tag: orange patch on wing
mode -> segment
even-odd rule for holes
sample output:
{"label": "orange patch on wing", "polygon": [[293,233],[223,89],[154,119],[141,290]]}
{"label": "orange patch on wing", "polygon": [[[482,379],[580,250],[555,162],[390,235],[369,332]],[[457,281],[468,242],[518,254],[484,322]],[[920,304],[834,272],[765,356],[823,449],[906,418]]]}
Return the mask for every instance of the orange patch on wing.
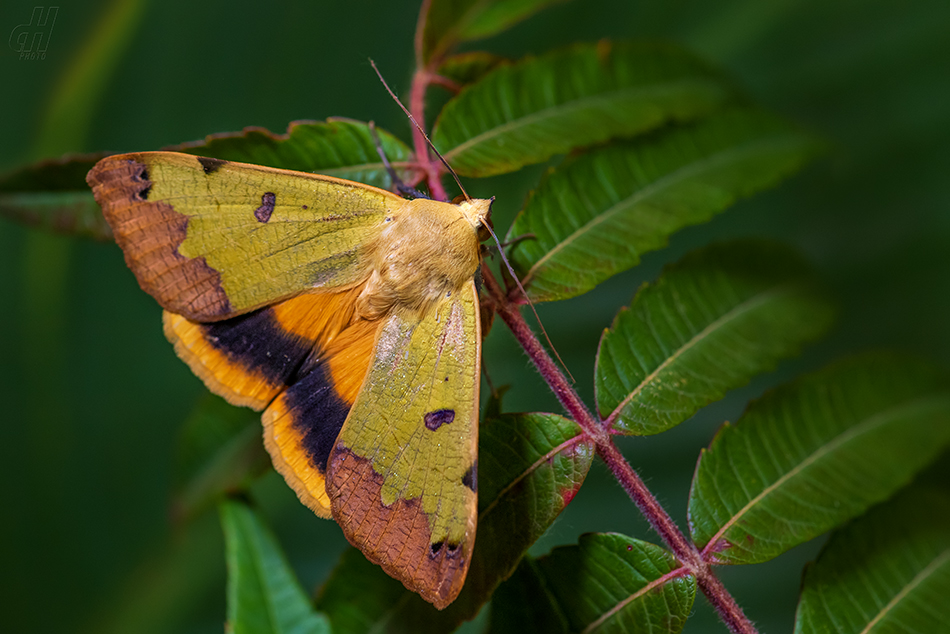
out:
{"label": "orange patch on wing", "polygon": [[239,406],[245,406],[260,411],[286,386],[282,384],[276,384],[259,373],[251,371],[214,346],[209,340],[201,324],[190,321],[183,316],[163,311],[163,322],[165,335],[173,344],[176,353],[205,384],[210,391],[223,397],[230,403]]}
{"label": "orange patch on wing", "polygon": [[360,321],[344,331],[329,344],[324,355],[333,385],[338,395],[348,406],[352,406],[364,382],[374,350],[377,333],[381,325],[381,321]]}
{"label": "orange patch on wing", "polygon": [[329,344],[316,350],[307,370],[300,380],[278,396],[263,414],[264,442],[276,469],[296,493],[301,501],[319,516],[326,518],[330,517],[330,500],[326,492],[326,469],[327,459],[352,405],[361,388],[369,367],[380,322],[358,321],[331,338]]}
{"label": "orange patch on wing", "polygon": [[[174,313],[165,312],[163,318],[166,336],[174,345],[176,352],[203,381],[210,390],[236,405],[262,410],[289,385],[295,381],[297,372],[312,355],[321,360],[353,318],[355,300],[362,288],[358,287],[338,293],[308,293],[286,300],[271,307],[226,320],[207,324],[194,322]],[[346,386],[347,394],[354,393],[349,381],[342,381]],[[343,357],[352,356],[349,351],[344,351]]]}
{"label": "orange patch on wing", "polygon": [[264,413],[262,419],[264,427],[264,444],[272,458],[273,465],[295,492],[302,503],[308,507],[321,518],[331,518],[330,501],[325,488],[325,472],[313,465],[304,442],[305,435],[296,424],[294,413],[283,398],[277,398]]}
{"label": "orange patch on wing", "polygon": [[364,286],[358,286],[352,289],[336,293],[307,293],[271,306],[275,320],[287,333],[303,338],[312,339],[318,343],[320,348],[325,350],[338,334],[350,325],[355,313],[355,301]]}

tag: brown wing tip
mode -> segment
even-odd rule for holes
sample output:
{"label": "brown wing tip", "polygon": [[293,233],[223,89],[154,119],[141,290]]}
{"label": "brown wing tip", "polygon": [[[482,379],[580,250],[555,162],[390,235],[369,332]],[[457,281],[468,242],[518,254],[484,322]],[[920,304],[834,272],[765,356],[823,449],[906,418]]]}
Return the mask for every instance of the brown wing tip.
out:
{"label": "brown wing tip", "polygon": [[148,178],[147,168],[145,164],[135,160],[137,155],[126,154],[109,156],[96,163],[86,176],[86,182],[92,188],[94,197],[102,208],[107,220],[112,224],[112,213],[121,203],[126,205],[147,200],[151,183]]}
{"label": "brown wing tip", "polygon": [[337,445],[330,456],[328,467],[327,490],[330,496],[333,516],[350,542],[362,551],[369,560],[380,565],[387,574],[402,582],[404,586],[441,610],[453,602],[463,587],[471,559],[471,551],[474,539],[470,538],[459,544],[432,543],[429,522],[419,499],[408,500],[400,499],[388,507],[382,504],[380,494],[384,478],[375,472],[370,461],[358,456],[347,448]]}
{"label": "brown wing tip", "polygon": [[[172,205],[164,201],[150,199],[154,183],[142,153],[109,156],[98,162],[87,175],[86,179],[125,257],[126,263],[136,276],[142,289],[152,295],[165,309],[195,321],[212,321],[232,315],[233,311],[222,285],[220,274],[205,263],[204,257],[186,258],[178,253],[178,248],[187,236],[188,216],[177,212]],[[195,159],[194,170],[203,171],[201,165]]]}

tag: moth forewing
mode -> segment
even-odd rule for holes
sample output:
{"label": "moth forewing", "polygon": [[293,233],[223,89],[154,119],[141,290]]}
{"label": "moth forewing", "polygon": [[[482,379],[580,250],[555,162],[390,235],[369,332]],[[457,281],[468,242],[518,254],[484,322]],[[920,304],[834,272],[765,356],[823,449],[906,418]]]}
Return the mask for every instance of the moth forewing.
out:
{"label": "moth forewing", "polygon": [[315,288],[331,290],[357,285],[369,275],[369,249],[383,229],[385,217],[404,200],[387,191],[337,178],[167,152],[147,152],[106,157],[86,177],[128,263],[142,287],[166,309],[194,321],[213,321],[233,317]]}

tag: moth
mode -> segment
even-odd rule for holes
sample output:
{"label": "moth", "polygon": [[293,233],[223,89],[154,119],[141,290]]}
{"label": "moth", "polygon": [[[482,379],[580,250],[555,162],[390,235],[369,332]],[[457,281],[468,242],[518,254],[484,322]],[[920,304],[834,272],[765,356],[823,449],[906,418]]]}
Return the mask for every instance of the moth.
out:
{"label": "moth", "polygon": [[465,200],[456,204],[418,198],[409,200],[372,186],[331,177],[169,152],[149,152],[109,156],[95,165],[86,178],[140,286],[162,305],[164,331],[178,355],[211,390],[234,404],[263,411],[264,442],[276,468],[305,505],[321,517],[334,517],[351,543],[407,587],[441,610],[454,600],[463,585],[471,559],[476,530],[478,410],[481,327],[475,276],[480,264],[480,242],[487,237],[492,200]]}

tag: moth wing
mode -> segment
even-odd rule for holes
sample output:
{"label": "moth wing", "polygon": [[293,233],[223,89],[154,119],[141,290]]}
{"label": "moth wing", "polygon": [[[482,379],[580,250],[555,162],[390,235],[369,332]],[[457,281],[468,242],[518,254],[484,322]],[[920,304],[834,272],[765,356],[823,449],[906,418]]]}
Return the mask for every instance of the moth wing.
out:
{"label": "moth wing", "polygon": [[264,441],[275,466],[304,503],[321,517],[330,517],[330,503],[324,486],[327,458],[364,381],[380,322],[353,320],[356,299],[361,287],[335,293],[308,293],[232,318],[215,322],[199,323],[166,311],[164,315],[165,331],[176,352],[205,383],[208,388],[233,404],[263,410]]}
{"label": "moth wing", "polygon": [[[306,293],[242,315],[214,322],[195,322],[166,310],[163,314],[164,330],[176,353],[206,385],[209,389],[235,405],[262,410],[276,397],[317,364],[326,362],[326,355],[332,344],[353,322],[355,303],[361,286],[339,292]],[[364,374],[371,351],[371,344],[366,350],[363,366]],[[352,404],[358,386],[348,401]]]}
{"label": "moth wing", "polygon": [[311,289],[334,289],[354,286],[369,275],[368,253],[380,233],[390,210],[401,206],[404,200],[382,189],[331,177],[205,158],[175,152],[148,152],[105,157],[86,176],[128,264],[143,287],[167,310],[195,321],[212,321],[233,317]]}
{"label": "moth wing", "polygon": [[452,602],[462,588],[471,558],[477,520],[477,435],[480,349],[481,344],[478,301],[473,281],[439,303],[431,313],[421,318],[414,313],[398,312],[386,318],[377,336],[374,355],[362,387],[330,455],[327,470],[327,488],[333,514],[348,539],[371,560],[440,609]]}
{"label": "moth wing", "polygon": [[327,464],[332,448],[365,380],[380,322],[360,320],[345,329],[324,345],[319,345],[295,380],[272,401],[263,414],[264,442],[275,468],[296,493],[299,499],[321,517],[328,518],[331,513],[330,499],[326,491]]}

